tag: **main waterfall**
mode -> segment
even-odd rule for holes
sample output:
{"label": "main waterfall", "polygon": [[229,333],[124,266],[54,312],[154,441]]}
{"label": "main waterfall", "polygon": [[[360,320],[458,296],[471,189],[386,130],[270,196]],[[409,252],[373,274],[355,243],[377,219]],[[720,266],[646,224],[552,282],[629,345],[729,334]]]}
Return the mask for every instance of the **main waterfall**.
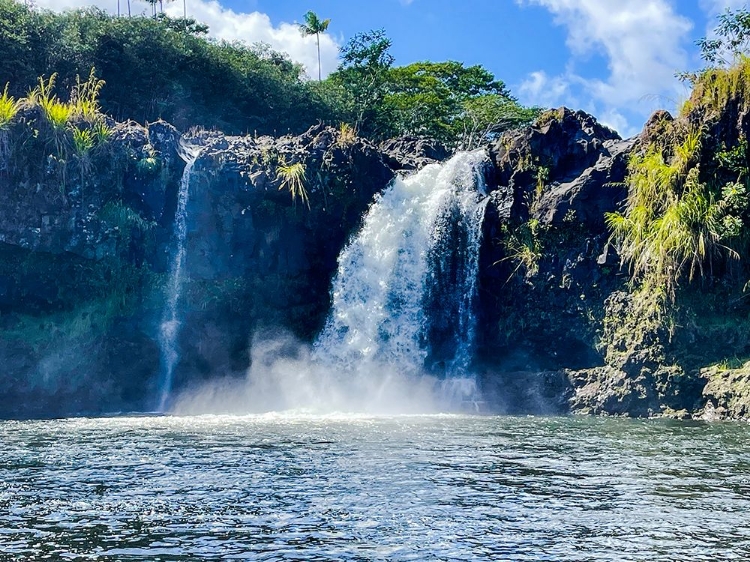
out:
{"label": "main waterfall", "polygon": [[478,258],[484,212],[487,200],[483,169],[487,156],[482,150],[456,155],[446,163],[430,165],[412,176],[397,179],[376,200],[365,217],[362,229],[341,254],[332,290],[332,309],[327,324],[315,344],[315,358],[341,372],[377,371],[381,365],[402,374],[417,374],[437,368],[448,378],[469,376],[475,338]]}
{"label": "main waterfall", "polygon": [[479,254],[483,221],[487,199],[485,181],[486,153],[478,151],[458,154],[444,164],[433,164],[408,177],[398,177],[376,198],[363,218],[362,227],[340,254],[332,288],[332,307],[326,324],[311,348],[288,336],[274,331],[256,334],[251,344],[251,365],[244,381],[222,381],[184,392],[170,408],[179,413],[302,411],[317,412],[419,413],[473,409],[478,397],[472,364],[475,351]]}

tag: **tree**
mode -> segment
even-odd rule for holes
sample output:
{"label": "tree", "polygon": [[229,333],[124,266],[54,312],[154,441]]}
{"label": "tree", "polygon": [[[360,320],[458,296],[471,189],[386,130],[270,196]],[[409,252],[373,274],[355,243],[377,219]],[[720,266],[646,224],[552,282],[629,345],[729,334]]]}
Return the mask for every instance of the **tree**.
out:
{"label": "tree", "polygon": [[151,16],[155,18],[156,18],[157,14],[157,7],[156,7],[159,2],[159,0],[140,0],[146,3],[148,3],[151,7]]}
{"label": "tree", "polygon": [[453,61],[437,62],[420,62],[401,67],[394,68],[388,72],[387,92],[384,101],[389,110],[393,130],[390,135],[414,134],[438,139],[448,144],[456,144],[463,128],[462,124],[458,122],[467,101],[477,97],[490,95],[515,104],[503,82],[496,80],[492,74],[481,66],[466,67],[461,63]]}
{"label": "tree", "polygon": [[305,23],[299,26],[301,32],[304,36],[315,35],[317,42],[317,50],[319,70],[319,82],[322,81],[322,75],[320,49],[320,33],[323,33],[327,30],[331,20],[330,19],[322,20],[312,11],[309,11],[304,15]]}
{"label": "tree", "polygon": [[461,114],[457,118],[455,123],[458,136],[457,147],[462,150],[472,150],[484,143],[490,141],[506,130],[522,126],[532,121],[540,114],[541,110],[534,107],[530,108],[522,107],[512,98],[495,94],[487,94],[469,98],[463,102]]}
{"label": "tree", "polygon": [[395,59],[389,52],[392,43],[383,29],[358,33],[349,40],[340,51],[341,64],[335,73],[330,76],[329,81],[347,93],[349,97],[346,109],[351,113],[356,130],[364,136],[379,137],[387,136],[388,120],[383,103],[387,91],[388,73]]}
{"label": "tree", "polygon": [[434,138],[456,148],[469,149],[489,140],[506,129],[527,124],[538,114],[538,109],[523,108],[511,95],[505,84],[480,65],[468,66],[454,61],[438,62],[420,62],[400,67],[393,67],[394,58],[390,53],[391,41],[381,29],[357,34],[345,44],[340,53],[341,65],[327,82],[338,85],[349,95],[355,127],[361,135],[381,139],[404,135],[416,135]]}
{"label": "tree", "polygon": [[713,38],[705,37],[696,42],[701,50],[701,57],[712,66],[726,66],[731,64],[740,56],[746,54],[750,48],[750,12],[745,8],[737,10],[727,9],[724,13],[718,16],[719,23],[715,29]]}

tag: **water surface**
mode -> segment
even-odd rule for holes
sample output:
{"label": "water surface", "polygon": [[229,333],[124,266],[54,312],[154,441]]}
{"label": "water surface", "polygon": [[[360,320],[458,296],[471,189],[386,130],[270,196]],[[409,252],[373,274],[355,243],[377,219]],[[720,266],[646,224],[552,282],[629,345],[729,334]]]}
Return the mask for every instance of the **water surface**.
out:
{"label": "water surface", "polygon": [[100,561],[167,560],[743,560],[750,559],[750,442],[747,425],[589,419],[446,416],[364,417],[361,416],[270,415],[242,417],[146,417],[0,422],[0,560],[96,560]]}

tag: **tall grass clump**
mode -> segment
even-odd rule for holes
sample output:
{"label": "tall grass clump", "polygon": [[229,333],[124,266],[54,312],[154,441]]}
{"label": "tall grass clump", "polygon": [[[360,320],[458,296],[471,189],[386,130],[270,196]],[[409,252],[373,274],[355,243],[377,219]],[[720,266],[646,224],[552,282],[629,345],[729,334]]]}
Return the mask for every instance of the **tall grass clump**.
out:
{"label": "tall grass clump", "polygon": [[742,109],[747,109],[750,98],[750,57],[740,54],[733,65],[728,67],[712,67],[698,74],[687,76],[688,80],[692,83],[693,91],[690,99],[685,102],[680,113],[685,116],[698,109],[711,116],[720,115],[730,103],[739,103]]}
{"label": "tall grass clump", "polygon": [[715,177],[702,177],[700,164],[703,136],[703,128],[677,121],[669,127],[668,135],[631,157],[628,178],[629,193],[622,211],[606,214],[606,220],[623,261],[629,265],[633,281],[652,287],[663,287],[670,299],[674,299],[675,292],[682,278],[691,281],[697,276],[704,277],[713,272],[715,267],[730,259],[738,259],[740,255],[733,245],[738,239],[742,229],[742,214],[747,205],[746,172],[740,171],[736,180],[719,186]]}
{"label": "tall grass clump", "polygon": [[309,197],[304,184],[306,179],[306,173],[304,164],[300,162],[289,164],[282,162],[277,171],[277,177],[281,179],[281,183],[279,190],[286,188],[289,190],[294,203],[299,198],[310,209]]}
{"label": "tall grass clump", "polygon": [[1,97],[0,95],[0,131],[6,129],[19,110],[20,109],[21,101],[14,98],[8,94],[9,85],[6,84]]}
{"label": "tall grass clump", "polygon": [[57,77],[57,73],[54,73],[47,79],[40,77],[37,86],[29,92],[27,99],[30,104],[40,106],[47,121],[55,131],[63,131],[67,126],[68,122],[74,114],[73,106],[60,100],[54,92],[55,84]]}

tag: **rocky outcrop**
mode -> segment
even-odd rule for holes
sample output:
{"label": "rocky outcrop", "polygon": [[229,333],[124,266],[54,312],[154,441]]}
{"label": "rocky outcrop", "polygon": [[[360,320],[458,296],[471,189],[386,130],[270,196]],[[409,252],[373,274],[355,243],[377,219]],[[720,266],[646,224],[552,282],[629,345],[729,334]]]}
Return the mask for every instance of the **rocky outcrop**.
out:
{"label": "rocky outcrop", "polygon": [[394,175],[374,145],[362,139],[345,139],[338,130],[318,125],[300,136],[274,137],[226,137],[217,133],[186,136],[185,142],[202,147],[193,168],[188,205],[185,321],[180,344],[182,352],[176,380],[177,388],[201,377],[244,375],[249,363],[248,348],[252,333],[259,328],[283,329],[308,342],[323,326],[330,302],[330,283],[337,266],[337,258],[352,231],[357,228],[374,195],[385,187]]}
{"label": "rocky outcrop", "polygon": [[608,243],[608,234],[604,226],[604,213],[616,211],[626,195],[624,184],[628,155],[634,141],[621,141],[614,132],[600,125],[589,115],[563,108],[545,113],[538,122],[527,129],[506,133],[491,145],[490,154],[495,166],[492,191],[484,226],[480,286],[483,333],[480,347],[483,351],[481,360],[496,372],[593,368],[603,362],[597,346],[604,301],[624,280],[618,269],[619,260]]}
{"label": "rocky outcrop", "polygon": [[739,368],[734,369],[717,366],[705,369],[700,373],[706,382],[701,394],[705,401],[705,405],[700,413],[701,418],[710,421],[726,419],[743,420],[750,420],[750,362]]}
{"label": "rocky outcrop", "polygon": [[614,211],[627,194],[623,183],[627,169],[627,156],[635,141],[622,141],[615,132],[599,124],[592,116],[580,111],[574,112],[566,108],[546,112],[530,127],[504,134],[490,146],[490,153],[497,170],[497,184],[513,189],[513,211],[510,217],[519,220],[534,218],[545,224],[561,225],[566,218],[584,224],[588,229],[604,231],[604,213]]}
{"label": "rocky outcrop", "polygon": [[[250,337],[259,330],[284,330],[309,343],[322,327],[330,305],[330,286],[340,252],[376,195],[399,173],[408,173],[448,156],[444,148],[425,139],[396,139],[378,147],[343,130],[317,125],[301,135],[281,137],[234,137],[211,131],[191,131],[183,136],[167,123],[112,123],[108,141],[83,155],[32,133],[39,113],[28,109],[0,138],[0,181],[7,196],[0,201],[0,358],[8,367],[0,376],[0,414],[29,415],[148,409],[159,366],[158,333],[181,176],[186,152],[198,154],[189,179],[185,275],[181,305],[180,358],[173,383],[176,390],[208,378],[242,376],[248,369]],[[726,418],[746,419],[750,411],[746,369],[700,369],[726,356],[726,348],[750,350],[750,337],[738,335],[744,323],[730,322],[719,284],[705,287],[713,296],[682,297],[679,319],[672,324],[662,323],[660,304],[636,297],[605,227],[604,214],[618,210],[624,201],[628,159],[672,127],[669,114],[655,115],[639,138],[624,141],[589,115],[564,109],[547,112],[531,128],[505,133],[488,148],[491,164],[483,171],[490,197],[484,218],[480,265],[476,366],[485,400],[479,410],[513,414],[533,413]],[[733,301],[732,318],[743,318],[745,302]]]}
{"label": "rocky outcrop", "polygon": [[385,141],[381,143],[379,148],[382,153],[386,163],[394,170],[403,171],[411,171],[418,170],[429,164],[445,160],[449,155],[448,149],[436,140],[420,137],[406,136]]}

